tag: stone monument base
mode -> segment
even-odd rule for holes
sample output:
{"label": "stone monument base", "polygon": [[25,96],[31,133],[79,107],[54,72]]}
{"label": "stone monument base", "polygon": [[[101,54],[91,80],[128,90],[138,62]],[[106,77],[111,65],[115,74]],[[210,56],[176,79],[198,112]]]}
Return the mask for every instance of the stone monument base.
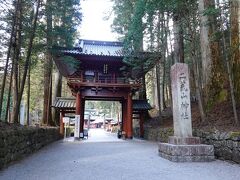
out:
{"label": "stone monument base", "polygon": [[214,148],[212,145],[208,145],[200,144],[200,142],[199,138],[195,137],[184,138],[178,137],[169,137],[169,143],[160,143],[159,146],[159,156],[174,162],[206,162],[213,161],[214,159]]}

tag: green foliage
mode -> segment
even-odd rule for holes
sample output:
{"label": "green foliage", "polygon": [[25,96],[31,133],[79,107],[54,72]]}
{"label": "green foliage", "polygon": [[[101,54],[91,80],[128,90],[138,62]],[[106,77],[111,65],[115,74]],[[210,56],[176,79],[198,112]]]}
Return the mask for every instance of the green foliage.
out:
{"label": "green foliage", "polygon": [[69,66],[67,68],[71,69],[75,69],[75,70],[79,68],[80,66],[80,61],[76,61],[76,59],[74,57],[70,56],[65,56],[61,57],[61,60],[66,64]]}
{"label": "green foliage", "polygon": [[219,103],[222,102],[226,101],[228,97],[228,91],[226,89],[222,89],[219,94],[218,101]]}
{"label": "green foliage", "polygon": [[104,114],[106,118],[110,118],[112,114],[112,118],[113,118],[117,119],[118,117],[117,118],[118,113],[122,114],[120,113],[121,111],[121,104],[119,102],[115,101],[86,101],[85,105],[85,109],[96,109],[99,113]]}
{"label": "green foliage", "polygon": [[[7,102],[9,90],[5,91],[4,90],[3,102],[2,107],[2,111],[1,115],[0,120],[4,120],[5,118],[6,112]],[[10,107],[13,105],[11,103]],[[9,101],[11,102],[11,100]]]}
{"label": "green foliage", "polygon": [[59,45],[68,47],[72,47],[75,39],[76,37],[77,27],[80,25],[81,21],[82,15],[80,11],[80,0],[56,0],[52,2],[53,6],[51,8],[54,18],[53,38],[54,36],[55,38],[54,45]]}
{"label": "green foliage", "polygon": [[204,10],[203,13],[204,16],[212,16],[215,15],[213,16],[220,14],[220,9],[218,8],[213,7],[215,6],[210,6]]}
{"label": "green foliage", "polygon": [[[42,1],[42,5],[40,9],[36,32],[33,44],[32,52],[31,57],[31,75],[30,90],[31,94],[30,101],[30,111],[33,115],[34,112],[41,112],[43,101],[43,85],[44,68],[45,56],[51,47],[47,46],[47,33],[48,33],[46,17],[47,13],[51,14],[52,20],[52,30],[51,35],[52,44],[57,45],[71,47],[74,45],[77,34],[77,28],[81,21],[82,15],[80,9],[80,0],[45,0],[47,1]],[[21,76],[23,71],[23,65],[26,58],[26,54],[29,42],[30,36],[32,32],[32,24],[34,13],[36,10],[36,1],[28,0],[21,0],[22,13],[21,22],[22,27],[21,31],[22,36],[21,51],[21,56],[19,62],[19,80]],[[4,38],[5,42],[9,41],[9,36],[11,32],[12,16],[15,11],[14,6],[10,6],[10,4],[14,4],[15,1],[8,2],[9,5],[3,14],[2,10],[1,13],[0,25],[4,22],[4,26],[5,33],[1,39],[1,43]],[[4,98],[4,109],[6,105],[6,97],[8,93],[6,89],[9,85],[7,81],[5,91]],[[78,64],[70,63],[72,68],[77,68]],[[27,96],[27,92],[25,90],[23,99],[26,100]],[[74,61],[68,58],[64,58],[63,60]],[[6,56],[5,52],[0,52],[5,56]],[[5,115],[4,111],[1,115]],[[4,46],[0,43],[1,47]]]}

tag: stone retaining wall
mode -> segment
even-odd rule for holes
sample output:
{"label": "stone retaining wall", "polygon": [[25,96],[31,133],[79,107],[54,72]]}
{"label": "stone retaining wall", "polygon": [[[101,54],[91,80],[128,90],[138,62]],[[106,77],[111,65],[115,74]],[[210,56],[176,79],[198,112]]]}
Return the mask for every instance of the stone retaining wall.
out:
{"label": "stone retaining wall", "polygon": [[[202,130],[196,129],[193,130],[193,135],[201,138],[201,143],[206,144],[213,145],[214,149],[215,157],[219,159],[228,160],[238,163],[240,163],[240,132],[220,132],[217,130],[215,130],[207,132]],[[168,137],[173,135],[173,128],[157,128],[145,127],[144,132],[144,139],[152,141],[164,142],[168,142]],[[139,128],[135,128],[134,131],[135,137],[139,137]]]}
{"label": "stone retaining wall", "polygon": [[211,132],[206,132],[202,130],[194,130],[194,135],[199,137],[201,138],[201,142],[205,144],[210,144],[214,146],[215,157],[220,159],[233,161],[237,163],[240,163],[240,132],[220,132],[216,130]]}
{"label": "stone retaining wall", "polygon": [[37,150],[50,143],[59,139],[60,139],[59,130],[58,128],[20,128],[22,129],[11,130],[1,131],[0,134],[0,169],[6,166],[13,161],[18,160],[28,155]]}

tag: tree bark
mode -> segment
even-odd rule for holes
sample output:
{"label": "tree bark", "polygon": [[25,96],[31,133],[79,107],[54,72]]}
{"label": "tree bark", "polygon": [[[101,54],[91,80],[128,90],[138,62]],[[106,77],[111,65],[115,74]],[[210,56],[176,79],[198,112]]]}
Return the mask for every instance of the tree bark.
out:
{"label": "tree bark", "polygon": [[1,88],[0,103],[0,117],[1,119],[2,108],[3,100],[4,92],[6,81],[7,73],[9,65],[9,61],[11,53],[13,43],[13,39],[15,32],[14,33],[15,29],[16,15],[16,14],[18,10],[18,5],[16,5],[15,10],[15,12],[13,16],[12,25],[11,33],[10,38],[7,54],[5,67],[4,70],[3,79]]}
{"label": "tree bark", "polygon": [[175,14],[173,18],[173,24],[174,40],[174,59],[175,63],[180,62],[180,63],[184,63],[184,48],[183,35],[183,31],[181,23],[181,19],[179,14]]}
{"label": "tree bark", "polygon": [[13,72],[13,67],[12,65],[10,76],[9,86],[8,93],[7,103],[6,108],[6,112],[4,120],[5,118],[5,122],[10,122],[12,120],[9,118],[11,120],[8,121],[8,114],[11,114],[9,112],[10,106],[11,92],[12,86]]}
{"label": "tree bark", "polygon": [[38,0],[37,3],[36,9],[36,13],[35,13],[33,22],[32,31],[30,35],[30,37],[27,50],[26,60],[24,66],[23,78],[22,78],[20,91],[19,92],[19,96],[16,107],[15,106],[16,110],[14,114],[13,113],[13,118],[17,118],[19,114],[20,106],[22,98],[25,85],[25,83],[28,71],[30,60],[32,49],[33,42],[35,35],[36,28],[38,16],[40,6],[41,2],[41,0]]}
{"label": "tree bark", "polygon": [[[194,18],[192,23],[189,21],[186,22],[190,33],[190,58],[192,59],[193,69],[193,80],[195,84],[195,94],[198,102],[198,106],[202,122],[206,122],[206,115],[205,110],[203,105],[203,101],[201,88],[200,73],[198,69],[198,61],[197,63],[198,55],[197,57],[199,46],[196,44],[198,43],[197,32],[195,31],[196,25],[195,26],[191,24],[197,24],[197,22],[196,18]],[[192,15],[195,17],[197,16]],[[200,47],[202,45],[201,43]],[[201,48],[200,51],[202,50]]]}
{"label": "tree bark", "polygon": [[160,64],[159,60],[156,65],[156,75],[157,89],[157,99],[159,111],[159,115],[161,116],[161,111],[162,109],[161,106],[162,108],[161,103],[161,96],[160,89],[161,91],[160,78],[160,69],[159,62]]}
{"label": "tree bark", "polygon": [[203,13],[205,9],[205,7],[204,0],[199,0],[198,8],[200,15],[200,41],[202,64],[202,78],[203,88],[207,86],[209,83],[211,75],[211,66],[212,64],[211,55],[209,41],[208,33],[209,33],[208,21],[207,16],[204,16]]}
{"label": "tree bark", "polygon": [[50,119],[51,117],[50,113],[51,109],[51,107],[49,106],[51,92],[50,91],[51,78],[52,68],[52,56],[49,50],[51,50],[50,49],[52,45],[52,14],[51,10],[52,0],[47,0],[46,5],[47,26],[47,47],[46,60],[44,63],[44,100],[43,111],[43,115],[42,120],[43,124],[46,124],[51,123],[52,120]]}
{"label": "tree bark", "polygon": [[[224,65],[222,60],[222,56],[224,56],[224,54],[220,54],[223,52],[222,51],[220,44],[220,39],[215,37],[215,33],[220,31],[219,23],[217,23],[217,19],[220,17],[221,19],[221,15],[217,16],[216,14],[210,14],[209,16],[208,14],[209,26],[209,38],[211,38],[211,41],[209,41],[211,61],[211,69],[210,82],[204,90],[204,96],[205,104],[210,106],[210,108],[215,104],[218,102],[221,93],[224,88],[224,84],[226,84],[227,76],[227,75],[224,69]],[[208,0],[210,1],[205,1],[206,8],[216,8],[215,0]]]}
{"label": "tree bark", "polygon": [[[230,63],[227,54],[227,52],[224,52],[224,57],[227,67],[227,71],[229,82],[230,90],[232,105],[234,116],[235,125],[239,126],[240,124],[238,117],[237,111],[236,100],[234,92],[233,74],[233,72],[231,70]],[[235,6],[238,5],[233,3],[235,2],[232,2],[233,7],[232,7],[234,12],[233,13],[232,11],[231,24],[236,23],[238,22],[238,20],[234,18],[237,17],[238,11],[237,13],[238,8]],[[222,17],[220,17],[221,21],[222,28],[223,46],[224,51],[226,51],[227,47],[226,42],[226,36],[225,38],[223,23],[224,23]],[[235,36],[238,37],[237,32],[238,34],[238,30],[237,28]],[[234,28],[230,28],[232,29],[230,30],[234,32]],[[238,26],[234,24],[233,27],[234,27]],[[233,60],[234,63],[235,61],[235,59],[231,59]],[[239,39],[238,41],[238,46],[239,44]],[[236,45],[234,44],[230,43],[232,44],[230,45]],[[239,54],[238,53],[238,57],[239,59]],[[240,60],[238,59],[237,59],[238,62]],[[232,37],[233,39],[235,38],[233,37]],[[237,47],[236,49],[238,49]],[[238,70],[239,72],[239,69]],[[239,79],[238,80],[239,82]]]}
{"label": "tree bark", "polygon": [[20,57],[21,50],[21,46],[22,26],[22,0],[18,0],[16,5],[18,8],[16,15],[16,28],[15,26],[16,31],[14,45],[13,64],[13,85],[12,83],[13,102],[12,117],[11,122],[14,123],[19,123],[19,117],[14,115],[19,111],[17,109],[19,97],[18,94],[19,90],[18,85],[19,76],[18,78],[19,67],[18,65]]}
{"label": "tree bark", "polygon": [[30,123],[29,117],[30,115],[30,81],[31,73],[30,75],[31,70],[30,72],[31,67],[31,63],[29,66],[28,75],[28,83],[27,98],[27,124],[29,127]]}
{"label": "tree bark", "polygon": [[[61,97],[62,85],[62,77],[59,71],[57,70],[55,73],[54,87],[53,92],[53,102],[52,100],[53,104],[55,102],[57,97]],[[58,125],[58,121],[60,117],[60,115],[58,111],[55,110],[57,109],[53,109],[52,112],[52,118],[56,125],[57,123]]]}
{"label": "tree bark", "polygon": [[232,57],[231,55],[232,68],[233,78],[234,90],[237,100],[240,101],[240,59],[240,17],[240,2],[237,0],[231,0],[230,3],[230,8],[231,12],[230,16],[231,32],[231,43]]}

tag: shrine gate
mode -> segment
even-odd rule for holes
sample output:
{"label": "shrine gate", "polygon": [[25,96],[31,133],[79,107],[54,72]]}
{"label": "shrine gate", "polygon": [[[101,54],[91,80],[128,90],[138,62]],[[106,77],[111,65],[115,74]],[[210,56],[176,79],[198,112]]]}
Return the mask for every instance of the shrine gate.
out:
{"label": "shrine gate", "polygon": [[63,133],[63,125],[62,118],[66,112],[73,112],[77,115],[80,115],[80,134],[83,133],[84,127],[84,108],[86,99],[87,100],[119,101],[122,105],[122,129],[125,133],[127,138],[133,138],[132,122],[133,112],[136,113],[140,112],[139,114],[141,134],[143,135],[143,123],[142,112],[151,109],[151,107],[146,100],[132,100],[133,93],[139,90],[141,84],[135,80],[127,78],[126,74],[122,69],[128,65],[123,62],[124,55],[123,50],[123,44],[120,42],[109,42],[85,40],[80,40],[78,46],[72,49],[62,48],[55,48],[57,49],[54,60],[61,74],[67,78],[67,83],[72,93],[72,95],[77,98],[69,100],[68,98],[58,98],[54,105],[61,113],[60,126],[60,133]]}

